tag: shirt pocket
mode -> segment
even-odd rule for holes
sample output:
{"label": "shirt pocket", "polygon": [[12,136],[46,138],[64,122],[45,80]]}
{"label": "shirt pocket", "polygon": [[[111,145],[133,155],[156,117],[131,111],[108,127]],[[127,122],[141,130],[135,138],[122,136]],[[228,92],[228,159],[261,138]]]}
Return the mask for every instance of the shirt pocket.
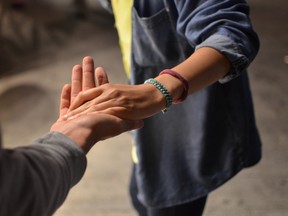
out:
{"label": "shirt pocket", "polygon": [[175,28],[172,24],[170,20],[169,15],[165,8],[162,9],[156,13],[151,16],[147,17],[141,17],[134,6],[132,13],[132,53],[134,61],[140,66],[147,67],[154,66],[158,66],[158,67],[162,65],[166,67],[171,65],[172,66],[182,58],[181,52],[176,33]]}

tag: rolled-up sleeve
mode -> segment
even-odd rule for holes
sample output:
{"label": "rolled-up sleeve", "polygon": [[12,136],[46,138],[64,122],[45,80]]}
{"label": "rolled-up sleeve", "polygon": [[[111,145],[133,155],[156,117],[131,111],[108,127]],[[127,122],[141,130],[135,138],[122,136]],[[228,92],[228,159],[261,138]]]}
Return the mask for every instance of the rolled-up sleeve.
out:
{"label": "rolled-up sleeve", "polygon": [[48,134],[37,140],[31,145],[14,149],[1,149],[0,156],[0,204],[0,215],[23,215],[38,216],[40,215],[45,216],[52,215],[55,210],[63,203],[71,187],[75,185],[82,177],[86,168],[86,156],[80,147],[69,138],[60,133],[54,132]]}
{"label": "rolled-up sleeve", "polygon": [[191,0],[182,1],[174,0],[178,13],[177,27],[177,32],[188,41],[189,44],[196,49],[203,47],[210,47],[216,49],[228,58],[232,66],[231,71],[224,78],[218,81],[223,83],[227,82],[238,76],[241,72],[245,71],[251,62],[255,57],[259,49],[259,38],[253,29],[251,21],[249,17],[249,7],[245,1],[241,0],[197,0],[199,1]]}

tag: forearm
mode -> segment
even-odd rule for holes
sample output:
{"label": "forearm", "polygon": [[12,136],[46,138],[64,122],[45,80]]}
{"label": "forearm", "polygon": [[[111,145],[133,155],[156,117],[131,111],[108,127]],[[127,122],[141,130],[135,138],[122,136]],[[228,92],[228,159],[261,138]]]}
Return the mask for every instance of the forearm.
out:
{"label": "forearm", "polygon": [[[207,47],[203,47],[194,52],[190,57],[178,65],[171,69],[178,73],[188,81],[189,85],[189,95],[199,90],[208,86],[213,83],[222,78],[230,71],[231,65],[228,59],[222,54],[216,50],[212,48]],[[164,85],[171,94],[174,102],[178,100],[181,95],[183,91],[183,85],[181,81],[174,77],[166,74],[162,74],[155,78]]]}
{"label": "forearm", "polygon": [[38,140],[32,145],[11,150],[3,150],[1,153],[1,170],[0,200],[2,200],[0,208],[0,215],[51,215],[64,201],[71,187],[77,183],[83,175],[86,167],[86,160],[85,155],[78,146],[69,139],[62,135],[57,133],[51,133],[46,136]]}

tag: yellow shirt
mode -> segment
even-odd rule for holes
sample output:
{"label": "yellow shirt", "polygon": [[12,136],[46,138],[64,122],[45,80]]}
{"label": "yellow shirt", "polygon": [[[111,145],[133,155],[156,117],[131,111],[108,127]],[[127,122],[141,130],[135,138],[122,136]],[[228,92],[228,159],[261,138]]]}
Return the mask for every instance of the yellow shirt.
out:
{"label": "yellow shirt", "polygon": [[132,32],[131,28],[132,12],[133,0],[112,0],[112,7],[115,19],[115,24],[118,32],[120,48],[121,48],[124,67],[126,73],[129,78],[130,76],[130,66],[131,44]]}
{"label": "yellow shirt", "polygon": [[[112,7],[115,19],[115,25],[117,29],[119,38],[119,44],[121,49],[124,67],[126,73],[129,78],[130,76],[130,58],[131,52],[132,30],[131,28],[132,24],[132,12],[133,0],[112,0]],[[134,163],[138,163],[138,160],[135,146],[133,143],[132,148],[132,158]]]}

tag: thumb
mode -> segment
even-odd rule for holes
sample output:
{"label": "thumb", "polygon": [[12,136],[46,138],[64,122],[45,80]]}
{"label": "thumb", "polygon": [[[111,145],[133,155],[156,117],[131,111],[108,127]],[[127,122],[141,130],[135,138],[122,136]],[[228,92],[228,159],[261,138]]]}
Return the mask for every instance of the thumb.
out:
{"label": "thumb", "polygon": [[70,104],[71,89],[71,85],[67,84],[63,86],[61,93],[60,100],[59,117],[60,118],[64,116],[67,112],[69,108]]}

